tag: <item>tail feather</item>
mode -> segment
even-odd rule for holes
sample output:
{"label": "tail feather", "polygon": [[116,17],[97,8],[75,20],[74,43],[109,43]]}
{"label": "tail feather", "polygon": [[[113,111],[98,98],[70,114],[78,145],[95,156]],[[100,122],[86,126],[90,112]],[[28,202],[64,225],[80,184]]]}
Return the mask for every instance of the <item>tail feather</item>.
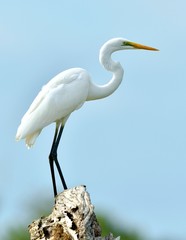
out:
{"label": "tail feather", "polygon": [[26,146],[29,148],[31,148],[34,144],[41,131],[41,130],[35,132],[31,134],[25,136],[21,135],[21,131],[19,131],[19,127],[16,135],[16,141],[18,141],[22,139],[25,139]]}
{"label": "tail feather", "polygon": [[34,145],[35,142],[41,131],[38,131],[34,133],[26,136],[25,141],[27,147],[30,148]]}

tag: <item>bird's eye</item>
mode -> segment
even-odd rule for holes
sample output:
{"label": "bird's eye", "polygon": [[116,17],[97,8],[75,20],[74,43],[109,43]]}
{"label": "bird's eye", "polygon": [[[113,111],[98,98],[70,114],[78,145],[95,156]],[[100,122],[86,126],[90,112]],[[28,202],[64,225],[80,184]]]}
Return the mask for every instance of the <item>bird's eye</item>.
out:
{"label": "bird's eye", "polygon": [[129,45],[127,41],[123,41],[122,46],[128,46]]}

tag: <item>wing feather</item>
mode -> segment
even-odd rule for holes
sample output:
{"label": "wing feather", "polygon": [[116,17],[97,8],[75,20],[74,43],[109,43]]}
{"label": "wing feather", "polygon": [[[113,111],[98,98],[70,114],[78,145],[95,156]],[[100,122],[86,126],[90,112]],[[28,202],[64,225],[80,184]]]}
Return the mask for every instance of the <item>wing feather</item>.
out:
{"label": "wing feather", "polygon": [[36,97],[31,105],[28,110],[23,117],[20,125],[17,132],[16,139],[19,140],[25,137],[28,146],[33,144],[43,128],[53,122],[61,120],[71,114],[75,110],[82,106],[85,101],[86,101],[88,93],[90,81],[89,82],[90,78],[86,71],[82,69],[77,68],[67,70],[59,74],[51,80],[44,86]]}

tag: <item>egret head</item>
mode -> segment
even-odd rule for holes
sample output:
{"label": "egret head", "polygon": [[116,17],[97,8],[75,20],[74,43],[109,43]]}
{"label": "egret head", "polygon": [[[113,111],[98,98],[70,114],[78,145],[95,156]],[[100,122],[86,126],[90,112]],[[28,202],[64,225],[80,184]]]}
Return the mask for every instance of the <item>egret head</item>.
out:
{"label": "egret head", "polygon": [[117,51],[123,50],[142,49],[147,50],[158,51],[158,49],[140,44],[133,42],[124,38],[113,38],[108,41],[101,47],[99,57],[100,62],[107,70],[112,72],[116,70],[117,68],[121,68],[121,66],[119,62],[112,61],[111,57],[112,53],[113,53]]}
{"label": "egret head", "polygon": [[123,40],[125,41],[122,41],[121,45],[123,48],[124,49],[141,49],[145,50],[158,51],[158,49],[144,45],[137,43],[127,40]]}
{"label": "egret head", "polygon": [[158,49],[151,47],[147,46],[137,43],[136,43],[124,38],[113,38],[108,41],[103,45],[103,49],[107,49],[108,50],[109,48],[110,52],[120,51],[118,50],[124,50],[139,49],[150,50],[154,51],[158,51]]}

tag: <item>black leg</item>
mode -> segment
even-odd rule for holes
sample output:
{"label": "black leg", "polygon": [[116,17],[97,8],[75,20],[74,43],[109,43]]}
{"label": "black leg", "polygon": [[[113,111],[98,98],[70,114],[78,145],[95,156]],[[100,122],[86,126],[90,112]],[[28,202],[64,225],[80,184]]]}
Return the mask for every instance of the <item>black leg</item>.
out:
{"label": "black leg", "polygon": [[54,138],[52,145],[52,147],[49,155],[49,159],[51,172],[53,187],[54,192],[54,196],[58,195],[57,194],[57,190],[55,178],[54,166],[54,162],[55,164],[58,172],[63,185],[64,189],[67,189],[67,186],[61,170],[57,157],[57,151],[58,147],[62,134],[64,127],[62,124],[58,125],[59,124],[56,124],[56,128]]}
{"label": "black leg", "polygon": [[54,165],[54,157],[55,159],[53,152],[53,151],[55,144],[58,133],[59,127],[60,126],[56,124],[55,134],[54,137],[51,149],[49,156],[49,160],[51,173],[53,188],[54,194],[54,198],[57,194],[57,190],[55,178]]}
{"label": "black leg", "polygon": [[55,144],[54,148],[54,152],[56,157],[54,161],[55,161],[56,166],[61,180],[63,185],[64,189],[67,189],[67,186],[65,180],[63,176],[62,171],[59,164],[57,157],[57,151],[60,140],[63,132],[64,127],[61,123],[59,131]]}
{"label": "black leg", "polygon": [[50,155],[49,158],[50,167],[52,180],[54,194],[54,198],[57,194],[57,190],[55,178],[54,165],[54,161],[53,156]]}

